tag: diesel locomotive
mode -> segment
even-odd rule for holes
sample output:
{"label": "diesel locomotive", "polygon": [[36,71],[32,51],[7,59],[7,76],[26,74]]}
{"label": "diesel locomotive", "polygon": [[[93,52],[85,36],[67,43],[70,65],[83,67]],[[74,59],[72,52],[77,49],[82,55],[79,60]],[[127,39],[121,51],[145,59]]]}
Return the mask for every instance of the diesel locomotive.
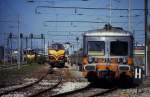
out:
{"label": "diesel locomotive", "polygon": [[48,63],[53,67],[64,67],[65,65],[66,60],[65,53],[65,49],[63,45],[63,44],[58,43],[55,43],[51,44],[48,48]]}
{"label": "diesel locomotive", "polygon": [[105,25],[105,27],[101,29],[91,30],[83,34],[83,47],[82,66],[82,72],[84,77],[85,77],[91,82],[97,79],[105,79],[116,80],[124,78],[122,79],[127,79],[128,81],[132,79],[136,76],[137,78],[141,78],[141,71],[135,70],[135,65],[133,59],[133,42],[134,40],[133,35],[131,32],[127,31],[122,28],[118,27],[112,27],[112,26],[108,24],[109,25]]}
{"label": "diesel locomotive", "polygon": [[28,63],[32,63],[36,61],[37,54],[36,54],[35,50],[31,49],[28,49],[24,50],[24,60]]}

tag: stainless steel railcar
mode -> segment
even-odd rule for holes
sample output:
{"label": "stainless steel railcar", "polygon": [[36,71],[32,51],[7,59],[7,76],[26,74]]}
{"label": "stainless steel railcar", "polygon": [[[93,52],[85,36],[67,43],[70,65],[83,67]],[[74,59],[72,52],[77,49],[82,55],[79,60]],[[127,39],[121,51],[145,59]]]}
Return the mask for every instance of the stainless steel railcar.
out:
{"label": "stainless steel railcar", "polygon": [[106,79],[104,78],[111,79],[120,79],[123,75],[123,77],[127,77],[128,79],[133,78],[135,73],[134,71],[133,52],[133,35],[131,32],[123,30],[122,28],[114,27],[113,27],[110,25],[104,25],[106,26],[102,29],[92,30],[85,33],[84,32],[83,39],[83,53],[82,64],[83,68],[82,70],[83,74],[89,81],[93,81],[93,79]]}

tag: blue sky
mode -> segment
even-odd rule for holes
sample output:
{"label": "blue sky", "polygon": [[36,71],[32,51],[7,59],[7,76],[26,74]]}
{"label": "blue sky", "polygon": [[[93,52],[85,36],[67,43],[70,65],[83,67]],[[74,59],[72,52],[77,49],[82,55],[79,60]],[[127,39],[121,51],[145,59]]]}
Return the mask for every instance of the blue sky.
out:
{"label": "blue sky", "polygon": [[[109,6],[109,0],[89,0],[85,1],[79,0],[33,0],[36,1],[32,3],[26,2],[29,0],[0,0],[0,33],[5,33],[5,34],[11,32],[14,34],[17,34],[17,22],[18,16],[19,14],[20,24],[19,30],[25,35],[27,35],[30,33],[37,34],[37,35],[42,33],[45,34],[46,38],[46,42],[48,41],[65,42],[69,42],[67,41],[74,43],[77,36],[78,37],[79,37],[81,42],[82,38],[82,31],[92,30],[93,29],[101,28],[103,27],[105,23],[85,23],[69,22],[63,23],[57,22],[45,22],[48,21],[92,21],[105,22],[109,22],[109,10],[98,10],[76,9],[63,9],[43,8],[44,7],[36,8],[39,6],[61,7],[77,7],[104,8],[108,8]],[[144,39],[144,11],[131,10],[131,25],[132,27],[131,32],[134,32],[135,36],[135,40],[141,43],[143,43]],[[123,27],[124,29],[128,30],[128,11],[118,11],[112,10],[112,15],[111,17],[112,25],[117,26]],[[128,0],[112,0],[112,9],[128,8]],[[139,8],[143,9],[144,7],[144,0],[131,0],[131,8],[134,9]],[[40,40],[36,40],[34,44],[38,46],[38,44],[35,44]],[[3,40],[2,34],[1,35],[0,39]],[[13,40],[14,41],[17,45],[17,40]],[[40,14],[35,13],[35,11],[39,12]],[[123,23],[115,23],[117,22],[125,22]],[[1,41],[0,43],[2,44],[5,42]],[[149,7],[150,7],[150,2],[148,3]],[[149,22],[150,24],[150,19]]]}

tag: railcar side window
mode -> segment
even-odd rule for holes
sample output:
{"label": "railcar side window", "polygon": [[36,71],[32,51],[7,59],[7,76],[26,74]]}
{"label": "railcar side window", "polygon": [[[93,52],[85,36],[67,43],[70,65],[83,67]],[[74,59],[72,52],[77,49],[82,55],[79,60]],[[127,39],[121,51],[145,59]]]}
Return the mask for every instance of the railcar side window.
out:
{"label": "railcar side window", "polygon": [[128,55],[128,42],[118,41],[114,41],[110,43],[110,55],[119,56],[124,56]]}
{"label": "railcar side window", "polygon": [[89,41],[88,44],[88,55],[96,55],[94,56],[100,55],[104,55],[105,49],[105,42],[103,41]]}

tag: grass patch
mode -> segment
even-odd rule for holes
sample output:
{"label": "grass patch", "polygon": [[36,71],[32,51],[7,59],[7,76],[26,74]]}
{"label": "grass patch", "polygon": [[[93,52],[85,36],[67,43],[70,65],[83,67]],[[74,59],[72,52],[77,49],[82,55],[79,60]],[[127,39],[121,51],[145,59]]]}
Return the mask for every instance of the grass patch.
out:
{"label": "grass patch", "polygon": [[11,74],[9,75],[16,74],[26,74],[32,72],[34,70],[35,70],[40,66],[42,65],[36,64],[29,64],[21,66],[21,68],[20,69],[14,68],[15,69],[10,69],[0,70],[0,75],[4,76],[2,75],[4,74]]}
{"label": "grass patch", "polygon": [[30,77],[34,71],[35,71],[39,68],[43,66],[42,65],[36,64],[29,64],[25,65],[20,67],[22,68],[18,69],[16,68],[14,69],[0,70],[0,88],[2,86],[6,86],[10,84],[17,83],[22,83],[22,80],[26,77]]}
{"label": "grass patch", "polygon": [[28,74],[26,73],[32,72],[42,66],[43,65],[35,64],[28,64],[24,66],[23,65],[20,69],[16,69],[15,72],[17,73],[21,73],[24,74],[22,73]]}

